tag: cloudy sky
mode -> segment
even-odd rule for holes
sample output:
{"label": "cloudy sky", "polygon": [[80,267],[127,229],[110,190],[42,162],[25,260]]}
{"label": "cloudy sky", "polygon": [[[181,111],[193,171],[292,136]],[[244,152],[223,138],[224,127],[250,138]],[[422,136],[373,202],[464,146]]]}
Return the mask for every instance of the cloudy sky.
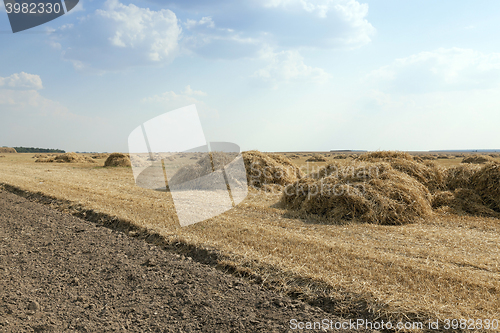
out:
{"label": "cloudy sky", "polygon": [[13,34],[2,2],[0,9],[0,146],[29,146],[63,149],[69,151],[127,151],[127,137],[135,127],[163,113],[192,104],[196,105],[208,141],[227,141],[239,144],[243,150],[254,149],[273,151],[350,149],[379,150],[486,149],[500,148],[500,65],[499,20],[500,2],[487,1],[313,0],[185,0],[181,1],[155,0],[80,0],[80,4],[70,13],[39,27]]}

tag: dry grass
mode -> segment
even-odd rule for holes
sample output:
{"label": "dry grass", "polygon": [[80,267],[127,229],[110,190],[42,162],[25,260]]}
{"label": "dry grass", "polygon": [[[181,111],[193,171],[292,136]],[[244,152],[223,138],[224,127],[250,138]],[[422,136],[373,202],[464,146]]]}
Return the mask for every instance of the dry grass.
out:
{"label": "dry grass", "polygon": [[11,184],[33,192],[40,192],[72,202],[127,221],[158,234],[168,241],[186,243],[197,247],[215,249],[226,255],[225,263],[264,276],[262,284],[279,288],[284,292],[299,294],[313,300],[316,294],[331,297],[333,310],[348,315],[357,310],[352,298],[360,297],[376,318],[419,318],[423,320],[439,318],[500,318],[500,298],[500,224],[498,219],[447,214],[438,214],[419,223],[391,226],[362,223],[335,225],[322,224],[320,219],[295,217],[287,210],[275,207],[280,195],[253,190],[248,198],[234,209],[212,219],[182,229],[176,225],[174,209],[167,193],[135,187],[131,168],[104,168],[91,164],[34,164],[29,154],[14,154],[0,161],[0,182]]}
{"label": "dry grass", "polygon": [[105,167],[131,167],[131,163],[130,158],[128,154],[118,153],[111,153],[107,158],[104,164]]}

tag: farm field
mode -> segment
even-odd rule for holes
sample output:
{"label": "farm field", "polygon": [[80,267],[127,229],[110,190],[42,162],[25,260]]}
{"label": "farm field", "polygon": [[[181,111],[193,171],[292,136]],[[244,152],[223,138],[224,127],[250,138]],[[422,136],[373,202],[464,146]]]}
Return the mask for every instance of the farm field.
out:
{"label": "farm field", "polygon": [[[345,221],[336,223],[286,209],[279,204],[281,192],[251,189],[247,198],[230,211],[204,222],[181,228],[176,220],[172,200],[168,193],[140,188],[135,185],[131,168],[125,167],[104,168],[104,158],[96,159],[96,163],[34,163],[33,154],[4,154],[5,158],[0,158],[0,182],[6,190],[14,188],[72,202],[64,207],[69,211],[84,208],[117,218],[161,236],[163,242],[170,244],[183,244],[217,253],[219,264],[256,280],[262,285],[317,305],[328,311],[347,317],[392,320],[428,320],[463,319],[500,320],[500,222],[498,218],[456,214],[446,210],[435,210],[429,218],[402,225],[387,225]],[[332,156],[321,162],[307,162],[314,154],[284,153],[308,175],[333,161]],[[460,164],[462,157],[451,156],[434,160],[438,166],[447,167]],[[349,163],[351,158],[339,159],[339,163]]]}

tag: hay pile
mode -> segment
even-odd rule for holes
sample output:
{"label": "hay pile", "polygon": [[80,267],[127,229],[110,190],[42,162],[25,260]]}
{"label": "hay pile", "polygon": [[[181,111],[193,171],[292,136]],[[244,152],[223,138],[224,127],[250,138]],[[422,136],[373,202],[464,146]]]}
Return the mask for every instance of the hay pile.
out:
{"label": "hay pile", "polygon": [[81,155],[71,152],[54,156],[38,158],[35,162],[40,163],[96,163],[93,159],[87,156]]}
{"label": "hay pile", "polygon": [[339,155],[337,155],[333,156],[333,159],[346,159],[350,156],[341,154]]}
{"label": "hay pile", "polygon": [[131,163],[130,158],[128,154],[118,153],[111,153],[107,158],[104,164],[105,167],[131,167]]}
{"label": "hay pile", "polygon": [[409,153],[400,151],[374,151],[376,152],[371,152],[360,155],[357,158],[358,161],[376,161],[390,159],[402,159],[409,160],[413,161],[415,159]]}
{"label": "hay pile", "polygon": [[442,167],[431,161],[422,159],[420,163],[409,154],[398,152],[377,152],[361,155],[351,164],[332,163],[285,188],[280,202],[286,208],[326,217],[327,219],[342,220],[355,220],[383,224],[401,224],[408,223],[431,216],[432,208],[461,214],[500,217],[500,162],[491,162],[481,165],[467,163],[447,168]]}
{"label": "hay pile", "polygon": [[247,151],[242,154],[244,160],[247,176],[248,185],[254,188],[260,189],[263,188],[265,189],[276,185],[281,187],[291,184],[304,176],[301,170],[287,158],[282,155],[276,154],[265,154],[258,151]]}
{"label": "hay pile", "polygon": [[90,158],[95,159],[106,159],[111,155],[107,153],[96,153],[90,156],[92,157]]}
{"label": "hay pile", "polygon": [[323,156],[319,155],[315,155],[306,160],[306,162],[325,162],[327,161]]}
{"label": "hay pile", "polygon": [[341,166],[337,164],[331,164],[313,175],[302,179],[286,187],[280,201],[283,206],[289,209],[301,211],[305,213],[323,216],[336,221],[341,220],[356,220],[373,223],[389,225],[396,225],[414,222],[419,219],[428,217],[432,215],[431,196],[427,188],[415,179],[393,168],[389,163],[383,162],[375,163],[359,163],[354,166]]}
{"label": "hay pile", "polygon": [[4,147],[0,147],[0,153],[17,153],[17,151],[13,148]]}
{"label": "hay pile", "polygon": [[457,166],[452,166],[446,169],[444,173],[445,183],[447,189],[453,191],[460,188],[472,189],[474,187],[471,181],[473,175],[481,169],[481,166],[474,164],[462,164]]}
{"label": "hay pile", "polygon": [[418,155],[420,156],[416,156],[415,159],[417,159],[417,157],[421,159],[422,160],[436,160],[437,158],[436,156],[432,155]]}
{"label": "hay pile", "polygon": [[31,157],[34,158],[45,158],[58,156],[60,154],[54,153],[38,153]]}
{"label": "hay pile", "polygon": [[461,163],[479,164],[483,164],[485,163],[494,161],[495,160],[491,157],[487,155],[481,155],[478,154],[474,155],[464,158]]}
{"label": "hay pile", "polygon": [[432,192],[444,189],[444,183],[443,170],[436,164],[430,161],[421,160],[420,162],[408,153],[397,151],[381,151],[377,152],[372,152],[361,155],[355,161],[376,162],[387,162],[395,169],[406,174],[420,182],[428,188]]}
{"label": "hay pile", "polygon": [[500,217],[500,164],[495,162],[491,162],[484,165],[468,164],[464,164],[448,168],[445,173],[445,182],[448,190],[435,193],[433,197],[433,207],[447,209],[454,213],[466,213],[475,215],[486,216]]}
{"label": "hay pile", "polygon": [[459,188],[454,191],[446,191],[438,192],[433,195],[432,204],[433,208],[440,208],[454,213],[463,214],[463,213],[481,216],[500,217],[500,213],[497,212],[484,204],[483,200],[477,192],[471,189],[463,188]]}
{"label": "hay pile", "polygon": [[[182,167],[168,180],[168,184],[171,190],[230,190],[226,184],[227,182],[231,181],[231,183],[241,185],[239,180],[233,177],[245,179],[245,173],[240,175],[231,173],[232,177],[230,181],[227,174],[223,171],[225,167],[231,169],[230,163],[235,160],[238,154],[234,153],[212,152],[200,156],[201,158],[194,163]],[[233,167],[232,171],[236,171]]]}
{"label": "hay pile", "polygon": [[495,211],[500,212],[500,163],[496,162],[492,162],[485,165],[471,177],[471,182],[474,187],[475,191],[480,195],[483,200],[484,204]]}

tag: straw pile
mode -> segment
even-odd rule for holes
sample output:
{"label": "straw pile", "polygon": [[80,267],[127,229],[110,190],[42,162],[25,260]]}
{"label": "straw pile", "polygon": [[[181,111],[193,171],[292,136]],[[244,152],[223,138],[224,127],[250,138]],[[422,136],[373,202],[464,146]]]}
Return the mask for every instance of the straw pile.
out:
{"label": "straw pile", "polygon": [[403,159],[413,161],[413,156],[406,152],[398,151],[377,151],[375,152],[371,152],[360,155],[357,158],[358,161],[375,161],[389,159]]}
{"label": "straw pile", "polygon": [[96,159],[107,159],[110,155],[111,154],[103,153],[96,153],[91,156],[91,158]]}
{"label": "straw pile", "polygon": [[465,213],[483,216],[487,216],[500,217],[500,163],[491,162],[484,165],[468,164],[464,164],[448,168],[445,173],[445,181],[448,191],[438,192],[434,194],[432,204],[434,208],[447,207],[454,213]]}
{"label": "straw pile", "polygon": [[17,151],[13,148],[4,147],[0,147],[0,153],[17,153]]}
{"label": "straw pile", "polygon": [[464,214],[463,213],[481,216],[500,217],[500,213],[497,212],[484,204],[484,202],[480,195],[475,190],[464,188],[459,188],[454,191],[444,191],[438,192],[433,195],[432,204],[433,208],[443,208],[453,213]]}
{"label": "straw pile", "polygon": [[[237,153],[210,152],[212,153],[203,154],[201,158],[194,163],[182,167],[169,179],[168,183],[171,190],[227,190],[227,174],[223,170],[237,157]],[[243,173],[242,178],[244,179],[245,175]]]}
{"label": "straw pile", "polygon": [[339,155],[337,155],[333,156],[333,159],[346,159],[350,156],[341,154]]}
{"label": "straw pile", "polygon": [[273,185],[284,186],[292,183],[303,177],[303,174],[301,170],[287,158],[282,155],[276,154],[265,154],[258,151],[250,151],[242,153],[246,169],[248,185],[258,189]]}
{"label": "straw pile", "polygon": [[319,155],[315,155],[306,160],[306,162],[325,162],[327,161],[323,156]]}
{"label": "straw pile", "polygon": [[478,154],[474,155],[464,158],[461,163],[479,164],[483,164],[485,163],[494,161],[495,160],[491,157],[487,155],[481,155]]}
{"label": "straw pile", "polygon": [[389,163],[393,168],[414,178],[428,188],[432,192],[444,189],[444,185],[443,170],[436,164],[430,161],[425,161],[419,162],[412,156],[406,152],[392,151],[381,151],[377,152],[372,152],[361,155],[355,161],[378,162],[383,161]]}
{"label": "straw pile", "polygon": [[332,163],[285,188],[280,202],[286,208],[309,214],[313,214],[336,220],[357,220],[381,224],[401,224],[408,223],[431,216],[433,208],[442,209],[461,214],[500,217],[500,162],[491,162],[483,165],[467,164],[444,168],[431,161],[418,162],[409,154],[397,152],[377,152],[361,155],[354,163],[348,164]]}
{"label": "straw pile", "polygon": [[69,153],[61,154],[56,156],[52,156],[43,158],[43,157],[37,159],[35,162],[40,163],[93,163],[97,163],[91,158],[83,155],[79,155],[75,153],[71,152]]}
{"label": "straw pile", "polygon": [[420,155],[414,156],[414,160],[420,161],[429,160],[436,160],[437,158],[437,157],[433,155],[428,155],[428,154],[426,155]]}
{"label": "straw pile", "polygon": [[112,153],[107,158],[104,164],[105,167],[131,167],[131,163],[130,158],[128,154],[118,153]]}
{"label": "straw pile", "polygon": [[354,166],[342,166],[335,164],[331,164],[310,177],[304,178],[285,188],[280,202],[285,208],[301,211],[307,214],[314,214],[336,220],[357,220],[372,223],[390,225],[404,224],[414,222],[419,219],[431,216],[432,210],[430,202],[431,196],[427,188],[415,179],[404,173],[393,168],[389,163],[383,162],[375,163],[360,163]]}
{"label": "straw pile", "polygon": [[446,188],[452,191],[460,188],[464,188],[471,189],[474,187],[471,181],[472,176],[481,169],[481,166],[474,164],[462,164],[457,166],[453,166],[446,169],[444,173],[445,182]]}
{"label": "straw pile", "polygon": [[500,163],[496,162],[492,162],[485,165],[471,177],[471,181],[476,191],[481,197],[486,205],[490,208],[500,213]]}

